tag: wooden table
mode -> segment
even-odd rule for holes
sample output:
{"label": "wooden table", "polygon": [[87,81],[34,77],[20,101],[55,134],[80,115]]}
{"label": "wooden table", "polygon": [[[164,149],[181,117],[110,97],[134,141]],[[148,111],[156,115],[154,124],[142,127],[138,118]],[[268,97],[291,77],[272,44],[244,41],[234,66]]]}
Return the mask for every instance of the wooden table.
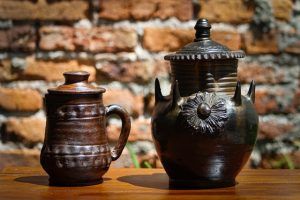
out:
{"label": "wooden table", "polygon": [[104,183],[95,186],[75,187],[48,187],[48,178],[41,168],[17,167],[5,168],[0,175],[0,200],[11,200],[20,199],[24,200],[31,199],[82,199],[86,200],[109,199],[120,199],[118,200],[130,199],[134,200],[141,199],[145,200],[148,199],[206,199],[204,200],[216,199],[221,200],[226,199],[230,200],[239,199],[253,199],[257,200],[278,199],[291,199],[300,200],[300,170],[244,170],[238,177],[239,184],[234,187],[216,189],[194,190],[168,190],[168,178],[163,169],[110,169],[105,176]]}

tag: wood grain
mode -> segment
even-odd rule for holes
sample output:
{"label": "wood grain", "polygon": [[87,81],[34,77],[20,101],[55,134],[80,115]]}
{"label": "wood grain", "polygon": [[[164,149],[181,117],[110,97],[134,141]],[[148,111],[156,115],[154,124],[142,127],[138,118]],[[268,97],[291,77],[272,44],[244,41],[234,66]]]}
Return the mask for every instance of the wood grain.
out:
{"label": "wood grain", "polygon": [[31,199],[83,199],[87,200],[106,199],[141,199],[145,200],[150,199],[203,199],[207,200],[214,199],[222,200],[249,199],[261,200],[276,199],[293,199],[297,200],[300,199],[300,170],[243,170],[237,179],[239,184],[234,187],[216,189],[194,190],[168,190],[168,178],[163,169],[110,169],[105,176],[104,183],[95,186],[73,187],[48,187],[48,178],[41,168],[15,167],[4,169],[0,174],[0,200]]}

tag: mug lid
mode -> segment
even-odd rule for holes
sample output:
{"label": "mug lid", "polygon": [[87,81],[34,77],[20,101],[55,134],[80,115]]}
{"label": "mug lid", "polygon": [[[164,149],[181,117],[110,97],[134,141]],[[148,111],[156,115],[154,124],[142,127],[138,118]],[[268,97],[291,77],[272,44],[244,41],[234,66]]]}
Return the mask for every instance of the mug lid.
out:
{"label": "mug lid", "polygon": [[237,51],[232,51],[227,47],[216,42],[210,39],[210,32],[211,26],[207,19],[199,19],[196,24],[194,28],[196,30],[194,42],[190,43],[186,45],[181,49],[175,53],[170,54],[165,56],[164,59],[167,60],[207,60],[224,59],[228,59],[243,58],[245,55],[244,51],[241,50]]}
{"label": "mug lid", "polygon": [[107,90],[101,87],[96,87],[90,84],[88,84],[88,78],[90,75],[88,72],[84,71],[71,71],[63,73],[65,79],[65,83],[55,88],[48,89],[49,94],[92,94],[103,93]]}

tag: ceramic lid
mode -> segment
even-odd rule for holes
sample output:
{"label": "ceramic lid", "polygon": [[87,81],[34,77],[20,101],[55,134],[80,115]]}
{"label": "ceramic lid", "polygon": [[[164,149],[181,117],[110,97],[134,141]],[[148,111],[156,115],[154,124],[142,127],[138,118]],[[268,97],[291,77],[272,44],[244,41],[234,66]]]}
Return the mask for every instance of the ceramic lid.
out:
{"label": "ceramic lid", "polygon": [[164,56],[165,60],[204,60],[225,59],[230,59],[241,58],[245,56],[245,54],[242,50],[236,51],[232,51],[228,48],[210,39],[210,32],[211,26],[207,19],[199,19],[196,24],[194,28],[196,30],[194,42],[188,44],[178,51],[178,52]]}
{"label": "ceramic lid", "polygon": [[88,78],[90,74],[88,72],[84,71],[71,71],[63,73],[63,74],[65,78],[65,84],[61,85],[56,88],[48,89],[49,94],[94,94],[101,93],[105,92],[105,89],[100,87],[96,87],[90,84],[88,84]]}

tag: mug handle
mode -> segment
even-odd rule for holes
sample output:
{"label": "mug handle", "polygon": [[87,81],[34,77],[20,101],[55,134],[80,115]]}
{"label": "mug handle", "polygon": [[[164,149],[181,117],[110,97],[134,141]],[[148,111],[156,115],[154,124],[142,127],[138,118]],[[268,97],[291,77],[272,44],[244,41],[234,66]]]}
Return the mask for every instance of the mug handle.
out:
{"label": "mug handle", "polygon": [[113,104],[106,107],[106,116],[109,117],[109,115],[115,114],[119,116],[122,122],[122,126],[120,135],[118,140],[116,146],[111,149],[111,156],[113,161],[117,160],[120,156],[126,144],[127,140],[128,139],[131,127],[131,121],[129,115],[126,110],[121,107],[117,105]]}

